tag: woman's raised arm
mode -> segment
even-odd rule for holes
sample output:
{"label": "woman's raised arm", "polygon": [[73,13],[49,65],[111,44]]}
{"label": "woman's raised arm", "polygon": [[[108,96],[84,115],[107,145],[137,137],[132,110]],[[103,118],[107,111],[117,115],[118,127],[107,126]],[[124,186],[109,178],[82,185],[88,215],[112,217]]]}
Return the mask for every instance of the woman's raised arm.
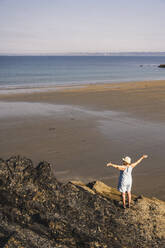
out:
{"label": "woman's raised arm", "polygon": [[111,162],[106,165],[107,167],[111,166],[111,167],[121,170],[123,170],[127,167],[124,166],[113,164]]}
{"label": "woman's raised arm", "polygon": [[131,164],[132,169],[133,168],[141,162],[144,158],[148,158],[148,155],[143,155],[142,157],[135,162]]}

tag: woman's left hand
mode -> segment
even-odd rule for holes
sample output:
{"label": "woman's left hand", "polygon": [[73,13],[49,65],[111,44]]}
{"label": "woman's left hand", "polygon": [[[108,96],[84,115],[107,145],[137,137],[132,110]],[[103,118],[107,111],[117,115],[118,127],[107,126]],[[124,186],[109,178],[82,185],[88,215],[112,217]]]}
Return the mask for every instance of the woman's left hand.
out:
{"label": "woman's left hand", "polygon": [[148,158],[148,155],[144,155],[141,157],[145,158]]}

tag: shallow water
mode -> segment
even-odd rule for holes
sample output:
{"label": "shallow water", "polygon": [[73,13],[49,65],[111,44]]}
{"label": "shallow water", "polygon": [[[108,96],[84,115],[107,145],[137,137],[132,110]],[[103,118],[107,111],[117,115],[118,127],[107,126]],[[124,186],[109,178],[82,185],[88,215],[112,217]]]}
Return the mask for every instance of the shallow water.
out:
{"label": "shallow water", "polygon": [[125,113],[113,111],[98,111],[77,106],[69,105],[61,105],[42,103],[16,102],[0,102],[0,119],[16,117],[19,118],[25,118],[31,117],[35,118],[42,117],[63,118],[75,118],[80,120],[88,118],[89,119],[95,120],[95,124],[101,134],[105,136],[105,138],[110,140],[115,143],[127,148],[125,149],[131,153],[135,153],[137,151],[144,153],[152,153],[161,155],[162,160],[164,155],[165,139],[165,127],[162,123],[145,121],[141,119],[132,118],[131,116]]}
{"label": "shallow water", "polygon": [[0,119],[8,117],[12,117],[35,116],[51,116],[56,115],[56,117],[64,116],[63,117],[71,116],[75,115],[83,118],[85,114],[88,117],[99,117],[104,118],[108,117],[112,118],[113,116],[120,115],[120,113],[113,111],[94,111],[90,109],[86,109],[82,107],[71,105],[60,105],[45,103],[40,103],[20,102],[6,102],[0,101]]}

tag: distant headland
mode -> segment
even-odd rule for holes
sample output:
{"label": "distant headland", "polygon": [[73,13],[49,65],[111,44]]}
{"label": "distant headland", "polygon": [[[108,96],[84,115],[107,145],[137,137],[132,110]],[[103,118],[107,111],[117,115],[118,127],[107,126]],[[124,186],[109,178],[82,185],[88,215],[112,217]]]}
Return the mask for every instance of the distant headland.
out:
{"label": "distant headland", "polygon": [[37,52],[29,51],[28,52],[16,53],[12,52],[14,53],[4,52],[0,52],[0,56],[165,56],[165,52],[54,52],[44,51],[40,52],[36,51]]}

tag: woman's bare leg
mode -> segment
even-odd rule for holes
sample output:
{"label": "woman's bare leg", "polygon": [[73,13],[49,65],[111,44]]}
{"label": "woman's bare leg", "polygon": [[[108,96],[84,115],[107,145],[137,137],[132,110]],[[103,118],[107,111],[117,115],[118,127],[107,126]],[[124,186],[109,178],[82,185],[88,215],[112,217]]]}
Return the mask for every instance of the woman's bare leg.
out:
{"label": "woman's bare leg", "polygon": [[127,192],[128,194],[128,205],[130,208],[131,202],[131,192]]}
{"label": "woman's bare leg", "polygon": [[122,193],[123,205],[124,209],[125,207],[125,193]]}

